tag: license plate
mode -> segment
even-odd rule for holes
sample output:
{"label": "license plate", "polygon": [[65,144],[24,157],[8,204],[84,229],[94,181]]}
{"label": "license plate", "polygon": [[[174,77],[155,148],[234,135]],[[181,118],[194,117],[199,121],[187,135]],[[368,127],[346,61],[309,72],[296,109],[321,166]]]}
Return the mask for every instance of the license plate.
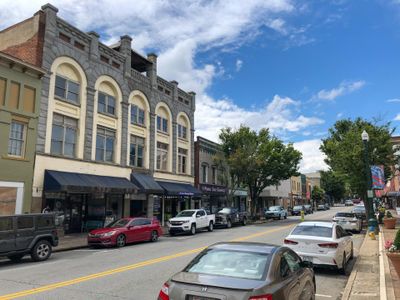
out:
{"label": "license plate", "polygon": [[308,256],[302,256],[302,260],[304,261],[313,262],[313,258]]}
{"label": "license plate", "polygon": [[346,224],[348,222],[346,221],[339,221],[338,224]]}
{"label": "license plate", "polygon": [[218,300],[218,299],[206,297],[191,295],[189,295],[188,300]]}

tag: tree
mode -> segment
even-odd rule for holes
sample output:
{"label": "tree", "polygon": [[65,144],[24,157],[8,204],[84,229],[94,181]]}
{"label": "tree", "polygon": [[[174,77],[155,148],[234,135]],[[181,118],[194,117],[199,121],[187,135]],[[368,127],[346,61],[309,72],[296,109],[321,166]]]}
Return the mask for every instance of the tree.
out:
{"label": "tree", "polygon": [[312,189],[311,196],[312,199],[315,204],[321,203],[324,198],[325,192],[320,187],[316,186],[315,185]]}
{"label": "tree", "polygon": [[335,123],[333,127],[329,129],[329,136],[322,140],[321,150],[326,156],[325,162],[329,165],[332,170],[344,178],[350,189],[352,191],[359,195],[363,195],[366,200],[368,187],[367,175],[365,165],[363,151],[363,144],[361,138],[361,133],[365,130],[369,133],[368,152],[370,165],[383,165],[385,169],[385,176],[387,180],[391,175],[390,166],[394,164],[394,155],[391,140],[391,135],[394,131],[390,127],[390,122],[379,126],[376,122],[372,122],[359,118],[353,121],[349,119],[340,120]]}
{"label": "tree", "polygon": [[327,171],[321,171],[321,185],[322,189],[324,189],[326,194],[330,196],[334,201],[338,201],[344,197],[346,189],[344,180],[340,175],[336,173],[331,170]]}
{"label": "tree", "polygon": [[258,202],[260,194],[267,186],[276,185],[281,181],[289,178],[298,174],[299,163],[302,156],[300,152],[294,149],[292,144],[285,144],[275,136],[271,136],[268,129],[261,129],[258,133],[245,126],[241,126],[236,132],[229,128],[222,129],[219,137],[222,144],[222,151],[224,152],[231,176],[233,178],[248,188],[251,200],[251,212],[254,217],[258,207],[260,206]]}

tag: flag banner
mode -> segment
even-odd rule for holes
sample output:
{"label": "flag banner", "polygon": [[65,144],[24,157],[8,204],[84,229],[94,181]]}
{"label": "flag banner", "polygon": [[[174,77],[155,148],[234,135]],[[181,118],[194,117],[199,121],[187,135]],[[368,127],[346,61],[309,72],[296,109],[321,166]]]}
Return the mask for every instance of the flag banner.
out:
{"label": "flag banner", "polygon": [[383,166],[378,166],[374,165],[376,166],[371,166],[372,184],[372,189],[376,189],[380,190],[384,189],[385,185],[384,169]]}

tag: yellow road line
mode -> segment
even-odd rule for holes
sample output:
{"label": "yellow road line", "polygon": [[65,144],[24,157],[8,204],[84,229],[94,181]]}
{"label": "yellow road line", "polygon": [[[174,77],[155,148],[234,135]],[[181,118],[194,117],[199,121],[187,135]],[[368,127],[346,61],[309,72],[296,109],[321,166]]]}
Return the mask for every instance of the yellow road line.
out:
{"label": "yellow road line", "polygon": [[[208,247],[201,247],[165,256],[148,260],[114,269],[109,270],[84,276],[69,280],[47,285],[40,287],[0,296],[0,300],[7,300],[14,299],[30,295],[44,292],[68,286],[87,281],[131,270],[162,262],[174,259],[180,257],[189,255],[197,253]],[[296,224],[293,224],[257,233],[232,240],[233,241],[243,241],[248,240],[274,232],[280,231],[286,229],[295,225]]]}

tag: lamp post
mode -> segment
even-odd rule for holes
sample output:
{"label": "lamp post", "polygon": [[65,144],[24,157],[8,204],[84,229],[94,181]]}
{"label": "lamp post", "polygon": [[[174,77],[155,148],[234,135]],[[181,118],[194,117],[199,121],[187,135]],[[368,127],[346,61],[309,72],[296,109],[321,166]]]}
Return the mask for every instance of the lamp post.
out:
{"label": "lamp post", "polygon": [[377,229],[377,223],[373,210],[373,196],[372,183],[371,172],[369,163],[368,148],[369,137],[368,133],[364,130],[361,135],[364,147],[363,146],[364,154],[365,170],[367,178],[367,211],[368,227],[373,226]]}

